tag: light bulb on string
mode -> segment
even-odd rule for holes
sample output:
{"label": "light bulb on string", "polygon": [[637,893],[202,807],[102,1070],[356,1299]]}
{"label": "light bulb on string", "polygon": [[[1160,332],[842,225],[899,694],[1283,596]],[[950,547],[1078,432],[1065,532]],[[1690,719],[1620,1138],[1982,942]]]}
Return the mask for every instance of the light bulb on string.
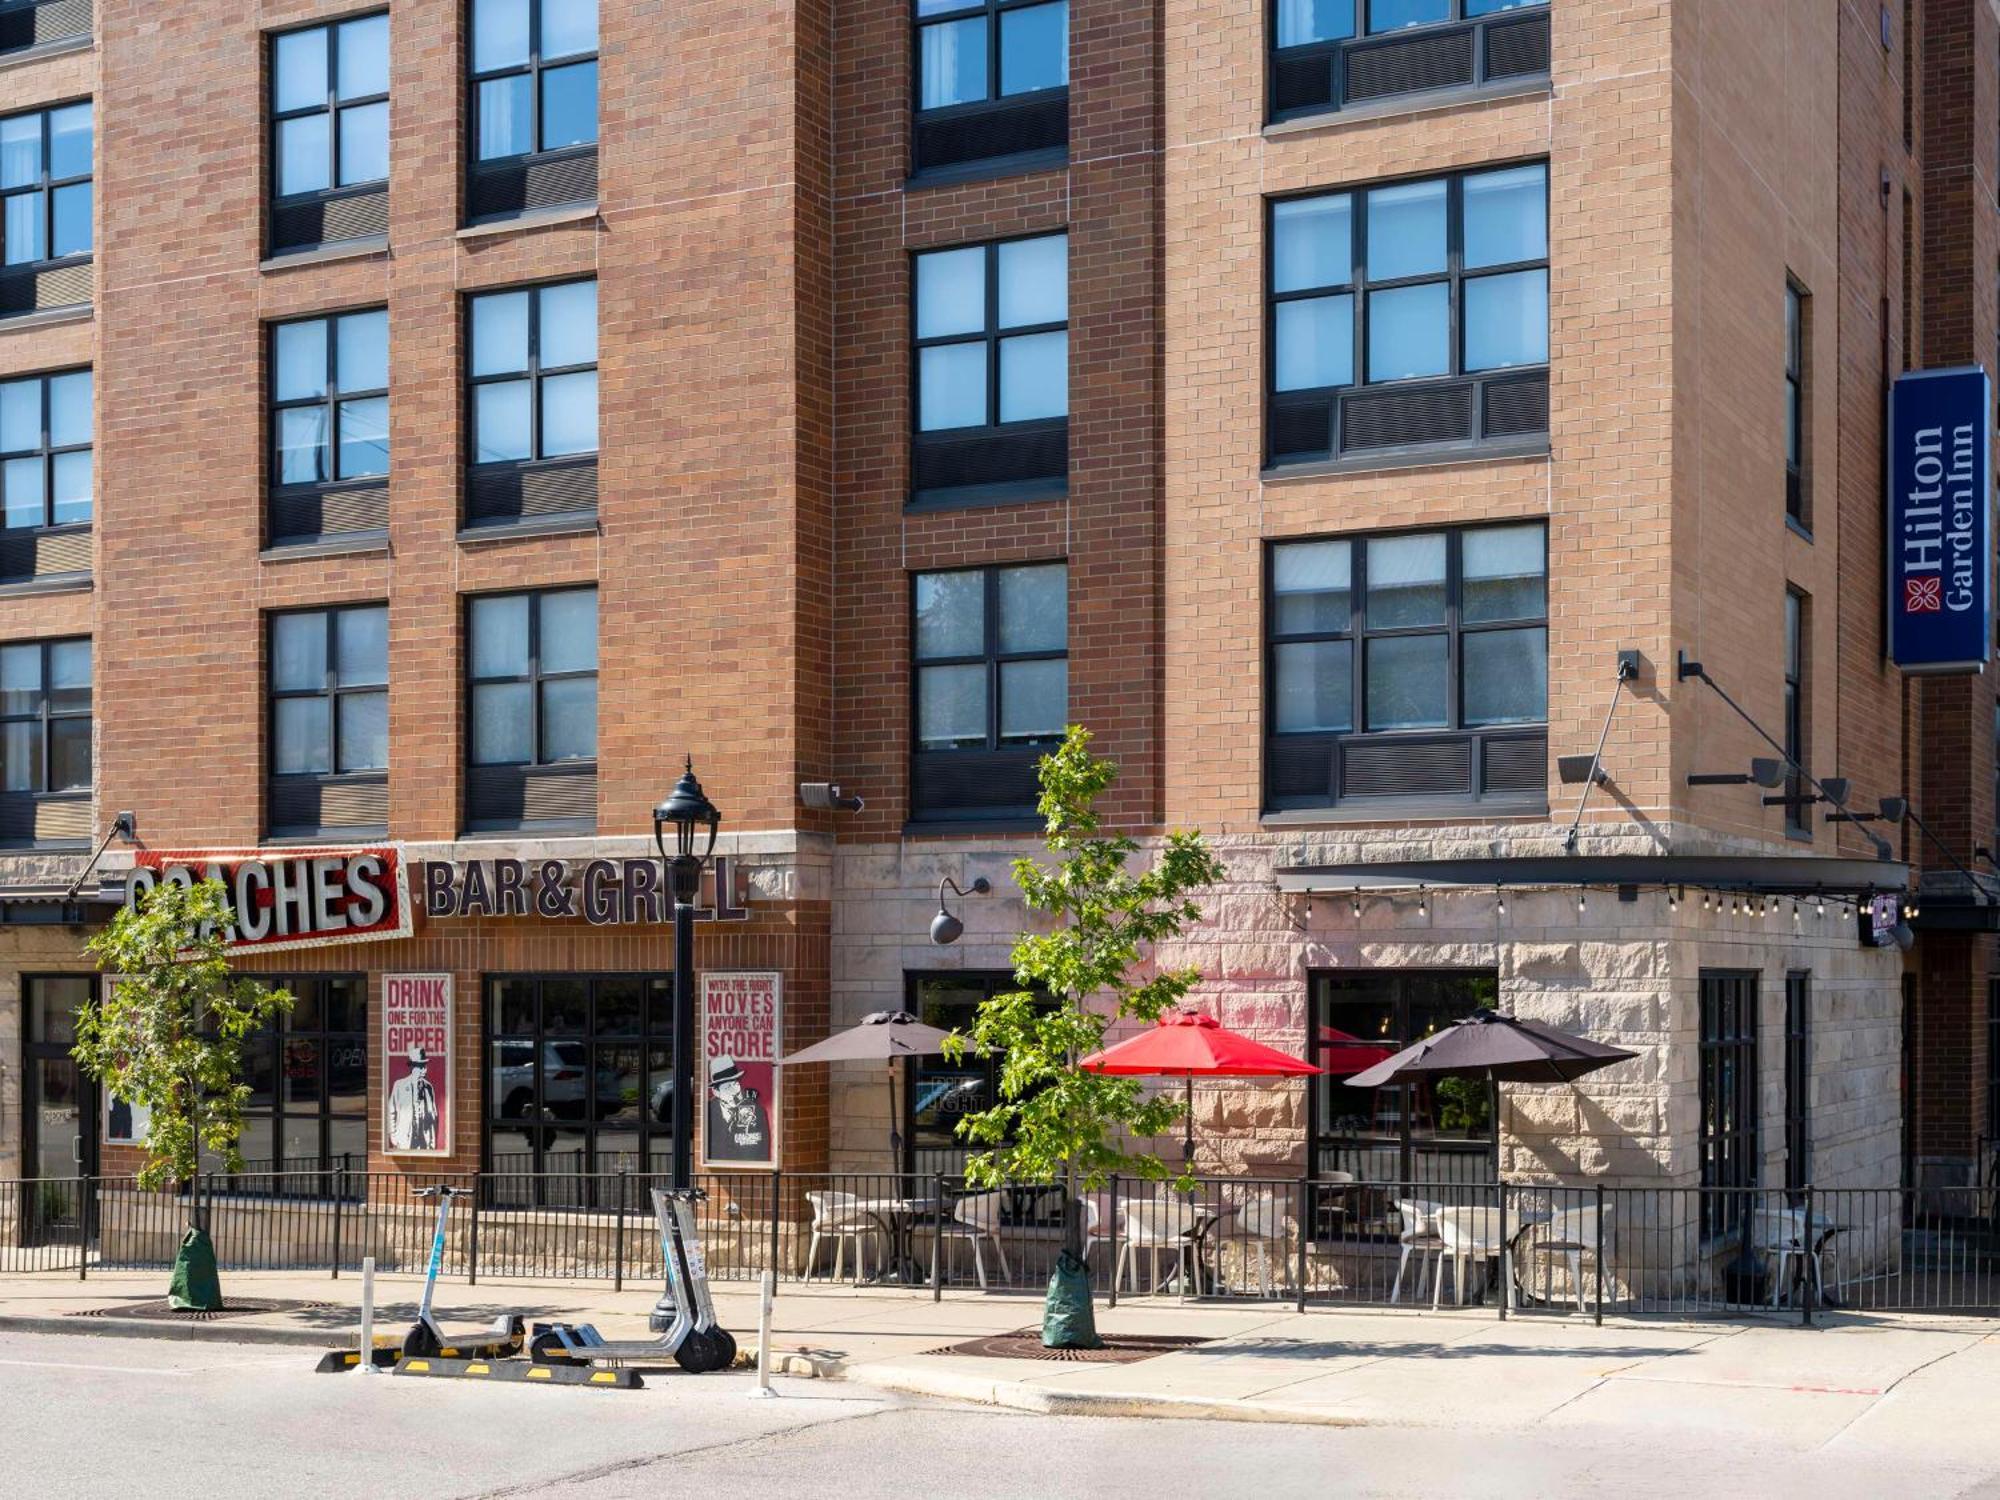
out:
{"label": "light bulb on string", "polygon": [[1428,900],[1423,888],[1420,886],[1418,909],[1420,917],[1428,917]]}
{"label": "light bulb on string", "polygon": [[1496,914],[1503,917],[1507,915],[1508,908],[1505,893],[1500,887],[1496,886]]}
{"label": "light bulb on string", "polygon": [[1670,888],[1666,891],[1669,914],[1677,913],[1679,906],[1679,898],[1674,889]]}
{"label": "light bulb on string", "polygon": [[1358,896],[1358,892],[1351,894],[1351,913],[1354,919],[1359,920],[1361,913],[1361,904]]}
{"label": "light bulb on string", "polygon": [[1586,912],[1587,908],[1587,893],[1580,888],[1577,899],[1577,910],[1580,915]]}
{"label": "light bulb on string", "polygon": [[1796,930],[1801,924],[1801,913],[1798,901],[1794,898],[1792,905],[1792,919]]}
{"label": "light bulb on string", "polygon": [[1816,896],[1816,908],[1815,912],[1816,918],[1824,919],[1826,912],[1826,907],[1823,893]]}

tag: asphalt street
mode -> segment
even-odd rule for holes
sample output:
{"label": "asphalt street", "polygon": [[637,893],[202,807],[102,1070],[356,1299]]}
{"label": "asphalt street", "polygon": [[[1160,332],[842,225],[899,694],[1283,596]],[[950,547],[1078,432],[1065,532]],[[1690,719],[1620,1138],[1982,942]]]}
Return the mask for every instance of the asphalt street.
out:
{"label": "asphalt street", "polygon": [[310,1353],[262,1346],[61,1336],[0,1335],[0,1444],[12,1494],[28,1497],[233,1497],[380,1495],[403,1497],[728,1495],[842,1497],[1160,1500],[1162,1496],[1720,1496],[2000,1496],[2000,1468],[1925,1441],[1922,1415],[1872,1435],[1847,1432],[1802,1442],[1749,1421],[1648,1421],[1496,1431],[1429,1411],[1425,1426],[1332,1427],[1039,1416],[898,1399],[837,1382],[780,1381],[781,1399],[750,1400],[751,1376],[659,1376],[640,1393],[312,1375]]}

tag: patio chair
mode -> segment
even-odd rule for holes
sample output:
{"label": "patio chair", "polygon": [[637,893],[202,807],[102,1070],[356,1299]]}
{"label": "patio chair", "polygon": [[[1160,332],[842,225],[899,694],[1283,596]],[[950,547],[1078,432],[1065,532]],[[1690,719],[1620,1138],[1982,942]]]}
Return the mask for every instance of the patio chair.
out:
{"label": "patio chair", "polygon": [[866,1246],[871,1239],[879,1239],[884,1231],[878,1218],[858,1207],[861,1201],[855,1194],[822,1190],[805,1194],[812,1212],[811,1233],[807,1251],[804,1280],[811,1282],[817,1265],[820,1247],[824,1240],[831,1240],[836,1248],[832,1280],[843,1280],[845,1248],[848,1241],[854,1241],[856,1257],[856,1281],[866,1280]]}
{"label": "patio chair", "polygon": [[[1593,1205],[1555,1212],[1548,1220],[1530,1225],[1526,1232],[1524,1249],[1545,1264],[1560,1256],[1568,1271],[1578,1314],[1584,1311],[1583,1263],[1586,1256],[1596,1260],[1600,1234],[1598,1209]],[[1608,1248],[1615,1205],[1607,1205],[1603,1213],[1602,1238]]]}
{"label": "patio chair", "polygon": [[[1406,1270],[1413,1253],[1418,1258],[1418,1268],[1415,1295],[1420,1297],[1428,1264],[1441,1261],[1445,1246],[1437,1227],[1437,1217],[1443,1205],[1431,1200],[1398,1199],[1396,1205],[1403,1226],[1398,1238],[1400,1253],[1390,1303],[1398,1302]],[[1442,1269],[1440,1264],[1433,1273],[1441,1280]]]}
{"label": "patio chair", "polygon": [[[1484,1261],[1497,1257],[1502,1263],[1502,1282],[1511,1307],[1518,1304],[1518,1294],[1507,1266],[1511,1258],[1509,1246],[1499,1239],[1498,1211],[1481,1206],[1441,1208],[1436,1217],[1438,1232],[1443,1244],[1433,1288],[1433,1310],[1440,1305],[1444,1270],[1448,1265],[1453,1273],[1455,1297],[1459,1304],[1465,1303],[1469,1270],[1473,1262],[1479,1263],[1483,1274]],[[1533,1224],[1520,1226],[1508,1237],[1515,1243]]]}
{"label": "patio chair", "polygon": [[1093,1252],[1100,1246],[1108,1246],[1112,1238],[1107,1227],[1111,1195],[1107,1192],[1085,1193],[1080,1199],[1083,1217],[1083,1257],[1087,1266]]}
{"label": "patio chair", "polygon": [[[1804,1207],[1759,1207],[1753,1214],[1751,1226],[1754,1249],[1775,1261],[1771,1282],[1771,1307],[1776,1307],[1791,1285],[1794,1261],[1798,1261],[1797,1275],[1811,1275],[1816,1296],[1824,1302],[1826,1281],[1824,1262],[1835,1261],[1835,1283],[1839,1281],[1833,1241],[1839,1228],[1821,1223],[1809,1227]],[[1814,1227],[1822,1231],[1815,1239]]]}
{"label": "patio chair", "polygon": [[1267,1298],[1275,1295],[1272,1268],[1274,1249],[1278,1265],[1282,1268],[1286,1262],[1286,1252],[1296,1239],[1297,1230],[1296,1219],[1287,1212],[1285,1202],[1274,1194],[1258,1194],[1243,1201],[1237,1209],[1226,1237],[1243,1242],[1246,1261],[1254,1251],[1258,1268],[1260,1294]]}
{"label": "patio chair", "polygon": [[989,1241],[997,1257],[1003,1282],[1010,1280],[1011,1275],[999,1231],[1002,1202],[1008,1195],[1004,1189],[960,1197],[951,1205],[949,1216],[940,1219],[935,1232],[946,1242],[969,1242],[972,1248],[978,1282],[981,1289],[986,1291],[988,1283],[982,1246]]}
{"label": "patio chair", "polygon": [[[1121,1203],[1121,1239],[1113,1276],[1114,1287],[1130,1267],[1130,1289],[1139,1291],[1137,1255],[1144,1252],[1151,1262],[1153,1292],[1157,1292],[1161,1286],[1160,1255],[1171,1254],[1177,1263],[1190,1249],[1197,1220],[1197,1209],[1178,1197],[1154,1197]],[[1195,1294],[1201,1295],[1199,1256],[1188,1257],[1194,1264]]]}

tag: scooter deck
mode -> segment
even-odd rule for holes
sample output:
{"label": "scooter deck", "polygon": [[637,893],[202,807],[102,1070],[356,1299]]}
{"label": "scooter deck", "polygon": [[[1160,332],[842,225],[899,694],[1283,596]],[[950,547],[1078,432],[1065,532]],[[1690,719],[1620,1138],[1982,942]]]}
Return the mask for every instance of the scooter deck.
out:
{"label": "scooter deck", "polygon": [[559,1347],[534,1351],[534,1358],[547,1361],[624,1362],[639,1360],[651,1360],[673,1363],[676,1355],[664,1338],[608,1341],[596,1332],[594,1325],[537,1325],[534,1329],[537,1336],[552,1335],[559,1341]]}

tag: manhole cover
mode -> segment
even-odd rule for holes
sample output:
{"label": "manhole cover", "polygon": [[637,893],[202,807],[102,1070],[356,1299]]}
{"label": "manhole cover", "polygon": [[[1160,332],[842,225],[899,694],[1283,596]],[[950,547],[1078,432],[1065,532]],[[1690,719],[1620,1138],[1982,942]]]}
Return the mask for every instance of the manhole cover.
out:
{"label": "manhole cover", "polygon": [[923,1352],[938,1355],[959,1355],[1100,1364],[1129,1364],[1211,1341],[1197,1337],[1171,1336],[1132,1336],[1104,1337],[1102,1349],[1049,1349],[1042,1344],[1040,1330],[1024,1329]]}
{"label": "manhole cover", "polygon": [[113,1317],[166,1322],[200,1322],[268,1313],[319,1310],[335,1306],[326,1302],[231,1298],[223,1310],[212,1312],[174,1309],[166,1298],[152,1300],[83,1310],[68,1316],[91,1318]]}

